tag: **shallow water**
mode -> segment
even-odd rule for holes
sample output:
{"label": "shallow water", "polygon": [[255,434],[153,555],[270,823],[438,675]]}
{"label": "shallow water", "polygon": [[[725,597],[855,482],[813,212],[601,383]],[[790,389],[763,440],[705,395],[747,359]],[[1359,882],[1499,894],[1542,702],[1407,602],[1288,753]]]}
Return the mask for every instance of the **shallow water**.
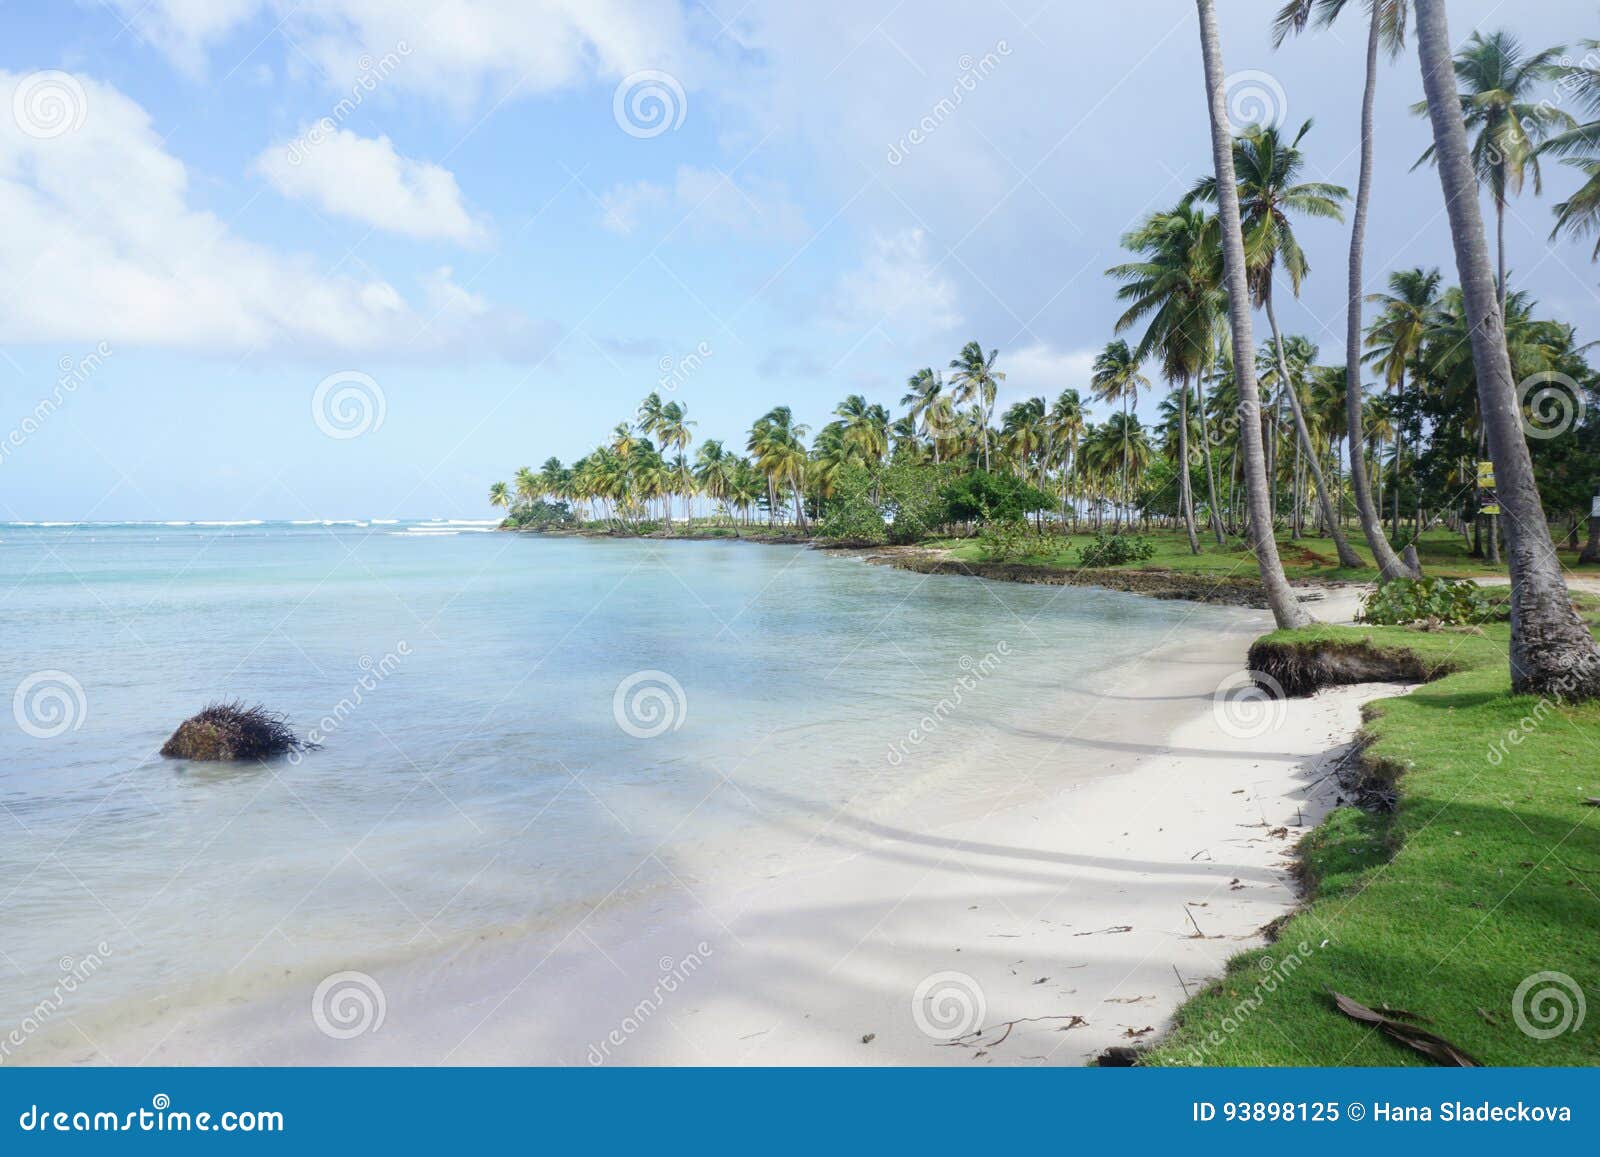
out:
{"label": "shallow water", "polygon": [[[1036,726],[1070,690],[1151,649],[1240,625],[1242,613],[1080,588],[1036,587],[917,575],[821,552],[729,542],[596,541],[463,532],[470,526],[252,524],[0,526],[0,619],[13,712],[0,730],[0,1037],[48,999],[68,1014],[121,1002],[243,992],[290,969],[336,970],[436,949],[490,929],[569,928],[598,904],[624,902],[662,887],[736,886],[829,854],[825,822],[839,807],[866,818],[937,817],[1017,789],[1043,790],[1094,770]],[[212,698],[262,701],[320,740],[321,750],[265,765],[204,766],[154,754],[176,724]]]}

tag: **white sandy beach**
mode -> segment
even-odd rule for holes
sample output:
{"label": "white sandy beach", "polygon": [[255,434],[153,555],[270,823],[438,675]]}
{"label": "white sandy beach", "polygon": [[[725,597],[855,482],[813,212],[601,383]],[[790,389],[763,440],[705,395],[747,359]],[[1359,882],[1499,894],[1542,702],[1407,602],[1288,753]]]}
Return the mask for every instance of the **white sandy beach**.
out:
{"label": "white sandy beach", "polygon": [[[1163,648],[1074,693],[1023,745],[1031,760],[1040,739],[1101,754],[1101,772],[1059,792],[1027,791],[1029,767],[1017,766],[1019,790],[936,825],[901,827],[895,814],[819,813],[810,837],[829,855],[773,872],[759,887],[720,891],[714,879],[673,880],[651,900],[601,907],[561,934],[498,936],[406,962],[352,960],[382,990],[383,1022],[356,1002],[342,1009],[362,1031],[343,1039],[318,1030],[310,1004],[319,976],[286,976],[282,985],[214,1007],[165,999],[109,1024],[79,1023],[69,1037],[30,1052],[32,1062],[147,1064],[1083,1064],[1110,1046],[1150,1042],[1163,1031],[1177,1005],[1296,902],[1288,852],[1338,796],[1328,772],[1358,727],[1361,703],[1400,690],[1376,685],[1330,691],[1307,700],[1241,706],[1214,698],[1219,683],[1241,681],[1247,644],[1268,620],[1248,615],[1205,648]],[[1348,617],[1353,588],[1314,604],[1322,618]],[[1020,738],[995,731],[993,757],[1006,760]]]}

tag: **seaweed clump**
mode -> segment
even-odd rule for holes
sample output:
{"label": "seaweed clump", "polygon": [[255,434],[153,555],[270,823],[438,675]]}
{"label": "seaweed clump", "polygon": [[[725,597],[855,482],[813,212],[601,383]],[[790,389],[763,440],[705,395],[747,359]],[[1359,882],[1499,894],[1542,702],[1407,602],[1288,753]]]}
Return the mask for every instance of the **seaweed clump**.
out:
{"label": "seaweed clump", "polygon": [[300,739],[289,725],[285,716],[259,705],[248,707],[238,700],[214,702],[180,725],[159,751],[162,756],[200,761],[231,761],[269,758],[312,749],[318,745]]}

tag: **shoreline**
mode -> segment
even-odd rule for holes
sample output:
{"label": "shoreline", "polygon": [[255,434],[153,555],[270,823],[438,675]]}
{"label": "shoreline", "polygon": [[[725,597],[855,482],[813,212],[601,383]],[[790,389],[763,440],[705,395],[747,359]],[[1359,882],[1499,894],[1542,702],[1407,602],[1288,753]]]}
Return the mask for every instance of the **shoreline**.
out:
{"label": "shoreline", "polygon": [[[297,975],[261,995],[203,1006],[148,1008],[138,1022],[95,1026],[21,1063],[251,1064],[1080,1064],[1111,1047],[1150,1043],[1166,1027],[1176,1006],[1299,901],[1288,859],[1294,836],[1318,822],[1338,790],[1323,777],[1359,725],[1359,705],[1388,689],[1368,684],[1274,705],[1270,729],[1254,737],[1212,699],[1218,683],[1243,671],[1245,649],[1265,625],[1243,614],[1237,630],[1219,631],[1206,645],[1173,644],[1092,677],[1097,687],[1066,689],[1024,737],[1079,748],[1099,760],[1092,775],[1028,793],[1025,767],[1016,786],[931,822],[907,823],[899,808],[817,815],[808,845],[828,852],[734,888],[711,877],[671,878],[650,898],[597,908],[566,932],[499,934],[403,961],[351,960],[382,986],[387,1014],[380,1031],[339,1040],[318,1031],[307,1007],[317,976]],[[997,727],[994,752],[1003,759],[1009,737]],[[975,1037],[943,1040],[957,1029],[981,1030]]]}

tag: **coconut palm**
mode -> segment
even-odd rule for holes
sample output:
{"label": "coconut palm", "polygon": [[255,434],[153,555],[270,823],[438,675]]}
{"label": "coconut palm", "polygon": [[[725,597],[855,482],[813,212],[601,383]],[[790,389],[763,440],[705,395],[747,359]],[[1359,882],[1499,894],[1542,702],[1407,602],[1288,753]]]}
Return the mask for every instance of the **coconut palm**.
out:
{"label": "coconut palm", "polygon": [[[1265,310],[1276,351],[1284,349],[1274,307],[1273,289],[1280,264],[1296,297],[1310,266],[1293,230],[1290,213],[1342,221],[1340,203],[1349,195],[1344,187],[1321,182],[1296,182],[1305,159],[1299,145],[1313,124],[1308,119],[1288,141],[1273,124],[1252,126],[1233,143],[1252,302]],[[1296,390],[1286,390],[1300,445],[1310,464],[1323,515],[1342,567],[1361,568],[1363,560],[1349,547],[1330,502],[1329,491],[1314,452]],[[1196,184],[1191,196],[1215,202],[1217,194],[1216,179],[1208,176]],[[1288,381],[1288,373],[1280,367],[1282,380]]]}
{"label": "coconut palm", "polygon": [[541,486],[538,476],[528,467],[522,467],[516,471],[513,482],[516,501],[519,505],[530,505],[542,495]]}
{"label": "coconut palm", "polygon": [[[1478,180],[1490,190],[1496,212],[1497,298],[1504,315],[1507,286],[1507,262],[1504,225],[1508,197],[1520,193],[1530,176],[1535,194],[1542,192],[1539,145],[1553,133],[1575,127],[1573,119],[1552,102],[1531,100],[1535,87],[1556,75],[1563,48],[1559,45],[1528,56],[1515,36],[1499,30],[1486,36],[1476,31],[1453,59],[1453,73],[1460,87],[1456,97],[1465,128],[1476,133],[1469,156]],[[1428,100],[1412,106],[1419,115],[1430,114]],[[1436,156],[1431,145],[1416,164],[1420,165]]]}
{"label": "coconut palm", "polygon": [[[1255,348],[1250,315],[1249,284],[1232,139],[1229,132],[1222,57],[1213,0],[1196,0],[1210,124],[1220,234],[1233,348],[1248,352]],[[1278,628],[1305,626],[1311,619],[1299,605],[1283,571],[1273,534],[1260,425],[1260,402],[1251,357],[1243,356],[1234,359],[1234,381],[1237,388],[1240,437],[1250,514],[1250,532],[1262,580]]]}
{"label": "coconut palm", "polygon": [[[1368,28],[1360,125],[1360,168],[1353,212],[1348,268],[1346,308],[1345,416],[1350,444],[1351,482],[1361,527],[1383,579],[1415,575],[1396,554],[1382,531],[1381,516],[1373,500],[1361,441],[1363,392],[1361,377],[1363,271],[1365,228],[1371,194],[1374,144],[1374,107],[1380,46],[1393,58],[1403,50],[1410,0],[1366,0]],[[1288,35],[1301,33],[1313,18],[1319,26],[1330,26],[1347,6],[1348,0],[1289,0],[1274,18],[1273,43],[1279,47]]]}
{"label": "coconut palm", "polygon": [[1483,223],[1476,196],[1475,154],[1469,147],[1461,100],[1450,84],[1450,42],[1443,0],[1415,0],[1421,72],[1464,301],[1473,323],[1470,330],[1480,408],[1495,473],[1497,496],[1504,512],[1512,605],[1510,663],[1513,691],[1571,699],[1600,699],[1600,649],[1572,606],[1550,535],[1520,422],[1522,414],[1509,359],[1497,284],[1490,266]]}
{"label": "coconut palm", "polygon": [[[1103,402],[1120,401],[1124,418],[1128,414],[1130,403],[1136,406],[1140,390],[1149,388],[1151,383],[1140,371],[1141,361],[1124,340],[1119,339],[1108,343],[1095,359],[1091,376],[1091,391],[1096,399]],[[1129,509],[1129,462],[1128,447],[1124,447],[1121,475],[1122,504],[1124,509]],[[1119,513],[1116,525],[1120,527],[1121,517]],[[1121,429],[1128,429],[1125,422]]]}
{"label": "coconut palm", "polygon": [[[1068,501],[1072,491],[1072,472],[1076,467],[1079,444],[1085,430],[1085,417],[1083,405],[1079,392],[1068,387],[1059,394],[1047,417],[1047,427],[1051,449],[1052,464],[1059,473],[1063,506],[1062,511],[1063,522],[1068,516]],[[1076,530],[1076,512],[1075,508],[1071,516]]]}
{"label": "coconut palm", "polygon": [[488,497],[489,505],[509,510],[512,499],[511,491],[504,482],[495,482],[490,487]]}
{"label": "coconut palm", "polygon": [[770,520],[776,513],[778,488],[781,482],[792,491],[798,528],[805,529],[805,517],[803,493],[806,463],[806,455],[802,440],[810,430],[805,426],[794,422],[791,408],[779,405],[757,420],[750,432],[747,448],[755,458],[755,465],[766,478]]}
{"label": "coconut palm", "polygon": [[[1407,371],[1421,350],[1424,339],[1437,319],[1441,278],[1439,270],[1418,268],[1391,272],[1388,281],[1388,292],[1369,295],[1367,301],[1380,306],[1379,313],[1366,333],[1366,361],[1374,365],[1399,402],[1403,402]],[[1392,532],[1398,539],[1400,490],[1398,475],[1404,450],[1404,428],[1397,424],[1395,428],[1396,480],[1392,498],[1393,512]]]}
{"label": "coconut palm", "polygon": [[[675,458],[683,458],[683,452],[693,439],[690,430],[696,423],[686,418],[686,408],[676,401],[660,406],[654,424],[654,432],[659,436],[663,451],[671,451]],[[670,533],[672,526],[672,507],[669,493],[667,497],[665,509],[667,525]],[[691,521],[691,512],[685,495],[685,522]],[[652,394],[650,397],[659,401],[658,395]]]}
{"label": "coconut palm", "polygon": [[1600,59],[1600,40],[1586,40],[1577,46],[1585,52],[1579,63],[1560,65],[1556,80],[1557,92],[1574,96],[1594,119],[1551,136],[1537,151],[1563,157],[1563,163],[1578,170],[1585,178],[1583,185],[1565,200],[1555,206],[1556,224],[1551,234],[1552,238],[1563,232],[1575,237],[1598,234],[1592,259],[1600,261],[1600,68],[1593,63]]}
{"label": "coconut palm", "polygon": [[841,421],[841,438],[846,449],[862,463],[873,466],[880,465],[888,450],[890,416],[886,408],[876,403],[869,404],[862,395],[852,393],[833,412]]}
{"label": "coconut palm", "polygon": [[996,398],[998,383],[1005,381],[1006,374],[994,369],[999,350],[991,350],[986,358],[980,344],[974,340],[964,346],[957,358],[952,360],[949,368],[955,371],[951,378],[956,403],[975,402],[980,412],[981,425],[980,429],[983,467],[987,471],[990,466],[989,424]]}
{"label": "coconut palm", "polygon": [[[1107,273],[1125,282],[1117,296],[1130,304],[1115,325],[1119,333],[1147,316],[1150,320],[1134,356],[1140,361],[1152,356],[1159,357],[1165,378],[1181,387],[1178,426],[1183,468],[1179,471],[1181,503],[1193,553],[1199,553],[1198,539],[1194,532],[1193,501],[1188,475],[1189,389],[1203,376],[1211,359],[1216,329],[1223,305],[1220,259],[1210,218],[1193,204],[1181,204],[1173,210],[1156,213],[1122,239],[1123,246],[1139,254],[1143,260],[1112,267]],[[1219,545],[1224,543],[1208,446],[1202,421],[1201,439],[1207,455],[1207,474],[1212,521]]]}
{"label": "coconut palm", "polygon": [[935,465],[940,461],[940,437],[932,423],[941,409],[941,403],[949,403],[943,396],[944,382],[940,372],[928,367],[918,371],[908,379],[906,394],[901,397],[901,404],[908,407],[908,415],[918,426],[922,434],[930,439]]}

